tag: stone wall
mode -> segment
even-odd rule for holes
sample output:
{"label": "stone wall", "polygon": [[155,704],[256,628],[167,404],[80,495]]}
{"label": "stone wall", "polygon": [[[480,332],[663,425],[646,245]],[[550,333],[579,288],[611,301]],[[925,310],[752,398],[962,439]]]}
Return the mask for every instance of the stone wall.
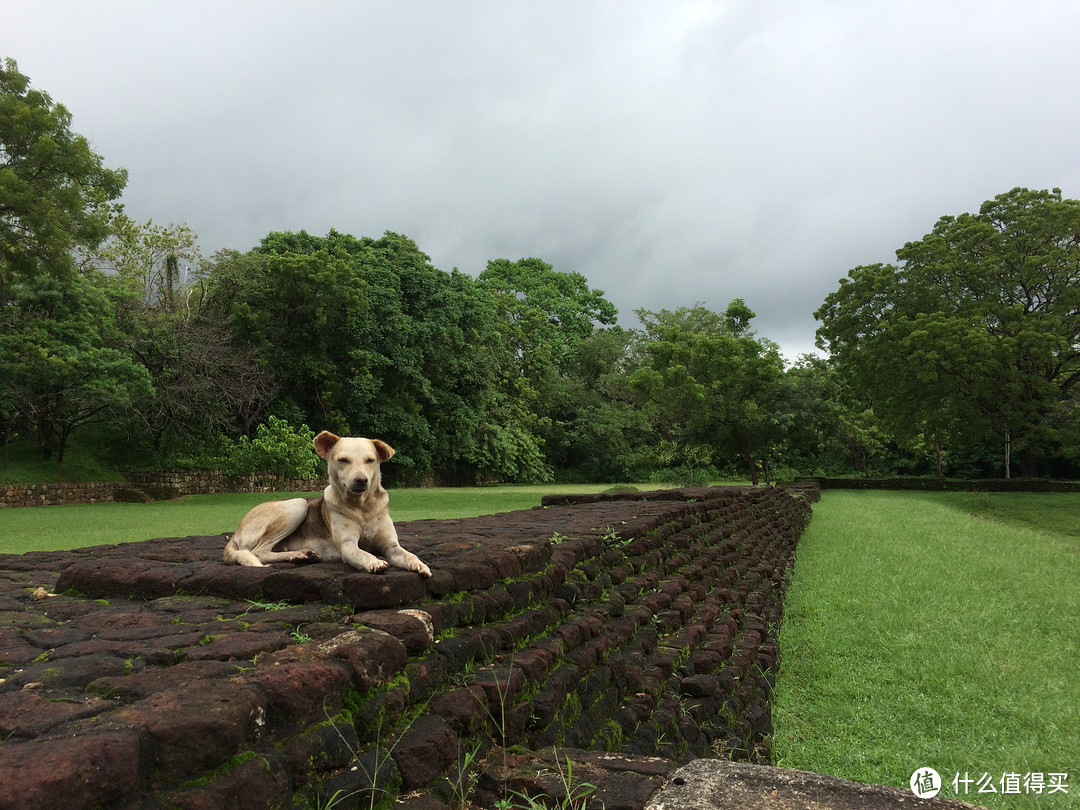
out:
{"label": "stone wall", "polygon": [[54,483],[0,485],[0,508],[9,507],[21,507],[109,502],[116,500],[116,490],[125,486],[120,483],[78,482],[56,482]]}
{"label": "stone wall", "polygon": [[129,473],[127,482],[57,482],[34,484],[0,485],[0,508],[112,502],[164,500],[192,494],[210,494],[232,492],[269,492],[282,491],[312,492],[320,490],[325,486],[325,480],[290,478],[266,474],[247,476],[229,476],[221,472],[135,471]]}
{"label": "stone wall", "polygon": [[639,810],[676,766],[704,756],[767,762],[771,728],[769,699],[779,659],[776,631],[795,545],[811,514],[806,498],[773,488],[729,488],[546,500],[543,508],[480,518],[399,523],[401,542],[429,562],[431,579],[398,570],[372,576],[333,562],[240,569],[220,562],[225,536],[176,538],[66,552],[0,556],[0,808],[63,804],[67,807],[316,807],[337,796],[339,808],[387,804],[405,808],[492,807],[498,796],[565,792],[557,772],[572,757],[576,786],[593,794],[590,806]]}

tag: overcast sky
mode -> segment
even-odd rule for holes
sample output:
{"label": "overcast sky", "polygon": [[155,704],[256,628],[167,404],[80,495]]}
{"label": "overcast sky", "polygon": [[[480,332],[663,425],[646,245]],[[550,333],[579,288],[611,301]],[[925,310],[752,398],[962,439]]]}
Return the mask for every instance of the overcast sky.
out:
{"label": "overcast sky", "polygon": [[1067,197],[1080,198],[1080,3],[1073,0],[775,0],[673,2],[339,0],[316,2],[1,0],[0,56],[13,57],[34,86],[66,106],[107,167],[130,170],[123,201],[133,219],[189,224],[207,257],[222,248],[249,249],[271,230],[379,236],[389,229],[412,237],[438,268],[477,274],[494,258],[540,257],[561,271],[580,272],[618,307],[622,326],[639,326],[632,310],[704,305],[718,311],[739,296],[757,313],[757,334],[777,341],[788,358],[814,349],[814,312],[852,266],[894,260],[896,248],[927,233],[941,215],[976,211],[983,201],[1017,186],[1061,189]]}

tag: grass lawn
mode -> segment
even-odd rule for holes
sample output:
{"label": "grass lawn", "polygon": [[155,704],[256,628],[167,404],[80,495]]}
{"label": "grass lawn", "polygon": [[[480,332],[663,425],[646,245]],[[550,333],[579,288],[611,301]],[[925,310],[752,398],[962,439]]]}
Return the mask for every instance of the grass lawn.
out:
{"label": "grass lawn", "polygon": [[[113,503],[0,509],[0,553],[21,553],[38,550],[56,550],[143,540],[151,538],[217,534],[234,530],[244,514],[256,504],[271,499],[302,496],[310,497],[312,493],[276,493],[270,494],[194,495],[173,500],[144,504]],[[573,492],[597,492],[611,489],[611,484],[583,485],[543,485],[464,488],[437,488],[391,489],[391,515],[397,521],[436,518],[466,517],[529,508],[539,505],[542,495]],[[655,489],[658,485],[638,484],[639,489]]]}
{"label": "grass lawn", "polygon": [[[916,768],[932,767],[942,776],[942,795],[993,808],[1080,808],[1080,494],[947,494],[826,491],[800,544],[781,631],[782,663],[773,704],[774,749],[778,764],[868,782],[907,786]],[[1068,794],[1023,795],[1026,774],[1068,773]],[[954,792],[953,777],[966,774],[976,781],[989,774],[997,793],[980,793],[977,781]],[[1021,795],[1003,795],[1002,777],[1019,773]]]}

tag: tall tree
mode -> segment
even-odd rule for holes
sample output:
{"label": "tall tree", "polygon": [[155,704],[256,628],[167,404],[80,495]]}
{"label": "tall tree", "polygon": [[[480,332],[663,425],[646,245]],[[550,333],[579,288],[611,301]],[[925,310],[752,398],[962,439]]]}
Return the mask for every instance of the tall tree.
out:
{"label": "tall tree", "polygon": [[819,345],[829,350],[839,366],[871,394],[875,408],[898,434],[912,438],[921,435],[938,450],[949,443],[1009,439],[1021,453],[1023,473],[1032,475],[1037,452],[1045,448],[1043,424],[1080,380],[1080,202],[1062,198],[1060,190],[1036,191],[1018,188],[984,203],[978,214],[942,217],[929,235],[896,251],[901,265],[875,265],[853,269],[817,312]]}
{"label": "tall tree", "polygon": [[785,373],[790,412],[797,415],[786,432],[785,445],[791,467],[807,472],[818,469],[827,474],[854,470],[867,478],[882,461],[885,442],[891,439],[864,393],[850,388],[832,360],[814,355],[803,355]]}
{"label": "tall tree", "polygon": [[496,310],[497,344],[493,347],[502,390],[499,410],[502,433],[532,455],[531,443],[553,457],[567,427],[565,417],[555,406],[562,396],[560,375],[568,371],[578,345],[592,335],[598,325],[613,325],[618,311],[604,296],[604,291],[590,288],[586,278],[578,273],[557,271],[549,264],[538,258],[524,258],[517,261],[498,259],[490,261],[478,278],[479,285],[492,297]]}
{"label": "tall tree", "polygon": [[575,471],[590,481],[631,481],[638,473],[639,449],[658,441],[643,406],[642,397],[630,383],[629,377],[639,364],[636,350],[637,334],[617,327],[598,330],[577,344],[562,373],[553,378],[553,383],[545,387],[545,411],[551,414],[553,430],[545,448],[549,464],[558,469]]}
{"label": "tall tree", "polygon": [[648,334],[643,365],[631,378],[636,387],[648,397],[659,427],[669,441],[687,447],[710,447],[716,455],[734,452],[743,460],[754,484],[758,484],[759,466],[771,443],[779,439],[780,388],[783,383],[783,362],[777,346],[770,341],[757,338],[748,326],[754,315],[741,299],[734,299],[722,315],[698,307],[661,312],[636,311]]}
{"label": "tall tree", "polygon": [[501,323],[505,325],[506,339],[525,377],[534,378],[550,365],[560,368],[566,362],[577,343],[591,335],[597,324],[612,325],[617,317],[617,309],[604,298],[604,291],[590,288],[586,278],[578,273],[557,272],[550,264],[536,258],[526,258],[513,262],[506,259],[489,260],[487,267],[479,276],[480,285],[490,291],[497,301]]}
{"label": "tall tree", "polygon": [[186,225],[155,225],[152,220],[140,225],[121,213],[113,219],[112,236],[93,253],[96,264],[116,274],[130,291],[132,300],[144,311],[172,312],[190,307],[189,295],[197,289],[194,284],[202,260],[196,234]]}
{"label": "tall tree", "polygon": [[72,270],[72,251],[80,247],[93,248],[107,236],[113,205],[126,184],[126,171],[105,169],[101,157],[92,151],[86,139],[70,130],[71,115],[64,106],[54,103],[47,93],[31,88],[29,79],[18,71],[17,63],[8,57],[0,68],[0,300],[6,299],[8,286],[18,279],[32,278],[42,272],[63,276]]}
{"label": "tall tree", "polygon": [[415,474],[437,473],[452,479],[470,480],[484,464],[480,457],[485,419],[489,409],[491,371],[484,334],[491,328],[492,311],[470,278],[459,273],[438,271],[411,238],[388,231],[379,239],[358,239],[353,255],[368,284],[372,317],[365,320],[358,335],[358,348],[363,368],[352,387],[351,409],[362,417],[365,429],[399,444],[401,461]]}
{"label": "tall tree", "polygon": [[186,225],[137,224],[122,214],[114,218],[114,234],[88,256],[88,263],[107,274],[106,290],[111,296],[118,324],[125,336],[126,349],[151,373],[155,394],[152,402],[134,413],[129,429],[139,439],[128,444],[144,460],[171,463],[175,454],[215,443],[221,434],[251,433],[277,389],[269,370],[258,363],[255,351],[231,334],[223,314],[207,306],[207,287],[196,235]]}
{"label": "tall tree", "polygon": [[218,254],[205,280],[207,310],[227,322],[239,340],[253,348],[262,366],[273,374],[280,388],[277,401],[278,415],[295,424],[303,422],[345,432],[351,428],[346,403],[349,382],[356,366],[357,338],[366,309],[366,283],[348,255],[321,250],[308,254],[274,252],[274,247],[263,246],[263,252],[244,254],[227,251]]}

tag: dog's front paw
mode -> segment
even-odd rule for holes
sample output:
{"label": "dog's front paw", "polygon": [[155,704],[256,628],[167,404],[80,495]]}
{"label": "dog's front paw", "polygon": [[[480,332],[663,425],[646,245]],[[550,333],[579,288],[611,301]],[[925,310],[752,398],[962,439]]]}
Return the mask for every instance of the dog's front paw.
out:
{"label": "dog's front paw", "polygon": [[380,559],[376,559],[368,565],[368,571],[371,573],[381,573],[387,570],[389,566],[388,562]]}
{"label": "dog's front paw", "polygon": [[431,577],[431,573],[430,569],[427,565],[422,562],[418,561],[417,567],[412,569],[422,576],[426,578]]}

